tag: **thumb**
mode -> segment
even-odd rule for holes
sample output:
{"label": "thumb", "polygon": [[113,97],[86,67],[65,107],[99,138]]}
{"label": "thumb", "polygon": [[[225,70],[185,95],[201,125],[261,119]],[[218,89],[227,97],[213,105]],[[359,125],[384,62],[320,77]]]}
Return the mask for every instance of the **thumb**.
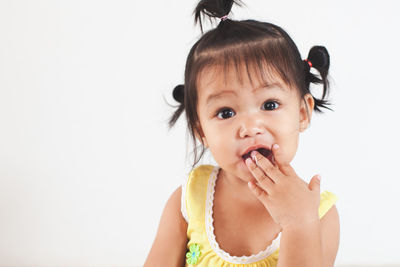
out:
{"label": "thumb", "polygon": [[315,191],[315,190],[319,192],[320,192],[321,177],[320,175],[316,175],[314,176],[313,176],[309,183],[309,188],[311,191]]}

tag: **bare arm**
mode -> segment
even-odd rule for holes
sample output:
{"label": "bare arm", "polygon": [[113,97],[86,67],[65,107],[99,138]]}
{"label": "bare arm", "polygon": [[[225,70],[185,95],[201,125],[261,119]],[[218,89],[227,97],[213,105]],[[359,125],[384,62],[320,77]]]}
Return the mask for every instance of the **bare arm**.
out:
{"label": "bare arm", "polygon": [[174,192],[169,199],[164,209],[160,222],[157,234],[149,254],[143,267],[176,266],[180,267],[184,266],[187,238],[186,234],[187,228],[187,224],[180,211],[181,205],[181,186],[174,191]]}
{"label": "bare arm", "polygon": [[294,266],[315,267],[333,267],[337,253],[339,244],[340,230],[338,213],[335,205],[334,204],[320,221],[299,228],[283,229],[282,234],[280,250],[279,254],[278,267]]}

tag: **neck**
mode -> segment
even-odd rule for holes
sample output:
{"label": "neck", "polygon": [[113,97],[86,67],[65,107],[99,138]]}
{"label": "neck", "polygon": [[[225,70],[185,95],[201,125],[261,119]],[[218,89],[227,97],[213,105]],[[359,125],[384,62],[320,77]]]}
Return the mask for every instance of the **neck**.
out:
{"label": "neck", "polygon": [[229,173],[222,169],[219,170],[218,177],[218,183],[224,191],[229,192],[232,197],[237,201],[248,204],[254,207],[261,206],[265,209],[262,204],[250,190],[246,181],[241,178]]}

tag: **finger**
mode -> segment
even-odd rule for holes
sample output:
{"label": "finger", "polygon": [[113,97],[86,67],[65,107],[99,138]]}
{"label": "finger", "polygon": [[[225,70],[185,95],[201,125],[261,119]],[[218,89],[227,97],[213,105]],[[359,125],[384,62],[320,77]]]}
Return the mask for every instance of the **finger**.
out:
{"label": "finger", "polygon": [[288,176],[294,174],[295,174],[294,170],[291,166],[289,162],[287,162],[284,158],[283,152],[280,148],[278,144],[274,144],[272,147],[273,156],[276,164],[281,171],[283,173]]}
{"label": "finger", "polygon": [[270,192],[271,188],[271,187],[274,183],[255,163],[250,159],[252,158],[247,158],[245,162],[248,167],[248,168],[261,187],[268,193]]}
{"label": "finger", "polygon": [[311,191],[315,191],[316,193],[320,194],[320,189],[321,177],[320,175],[317,175],[313,176],[309,183],[309,186],[308,186]]}
{"label": "finger", "polygon": [[261,154],[257,151],[252,151],[251,153],[251,157],[252,157],[254,161],[267,176],[275,183],[278,181],[279,173],[279,168],[278,170],[277,166],[273,165],[270,160],[266,158]]}
{"label": "finger", "polygon": [[267,202],[268,194],[258,186],[254,183],[252,182],[248,182],[248,185],[251,191],[257,198],[258,199],[264,204]]}

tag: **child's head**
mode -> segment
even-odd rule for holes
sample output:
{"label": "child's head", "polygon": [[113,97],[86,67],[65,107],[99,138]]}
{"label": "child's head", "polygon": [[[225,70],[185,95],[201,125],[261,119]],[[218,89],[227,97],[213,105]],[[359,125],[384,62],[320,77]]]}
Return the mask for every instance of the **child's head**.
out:
{"label": "child's head", "polygon": [[[219,165],[226,170],[234,172],[245,167],[242,159],[243,153],[253,146],[264,146],[266,156],[273,143],[278,143],[285,154],[288,163],[294,157],[297,147],[299,133],[309,126],[312,110],[321,111],[320,108],[327,108],[328,102],[324,99],[327,94],[328,86],[327,76],[329,67],[329,56],[325,47],[313,47],[310,51],[307,60],[303,60],[295,44],[284,30],[273,24],[251,20],[236,21],[225,18],[235,1],[213,0],[202,0],[195,9],[195,21],[201,21],[201,14],[216,18],[222,18],[216,28],[205,33],[192,47],[187,58],[185,73],[185,83],[176,87],[173,93],[175,99],[182,104],[170,119],[170,126],[174,125],[181,113],[185,110],[188,127],[195,143],[195,154],[194,165],[198,162],[208,147]],[[323,83],[322,99],[318,99],[312,96],[309,89],[310,83]],[[201,155],[197,156],[196,137],[202,145]],[[320,78],[310,72],[311,66],[319,71]]]}

